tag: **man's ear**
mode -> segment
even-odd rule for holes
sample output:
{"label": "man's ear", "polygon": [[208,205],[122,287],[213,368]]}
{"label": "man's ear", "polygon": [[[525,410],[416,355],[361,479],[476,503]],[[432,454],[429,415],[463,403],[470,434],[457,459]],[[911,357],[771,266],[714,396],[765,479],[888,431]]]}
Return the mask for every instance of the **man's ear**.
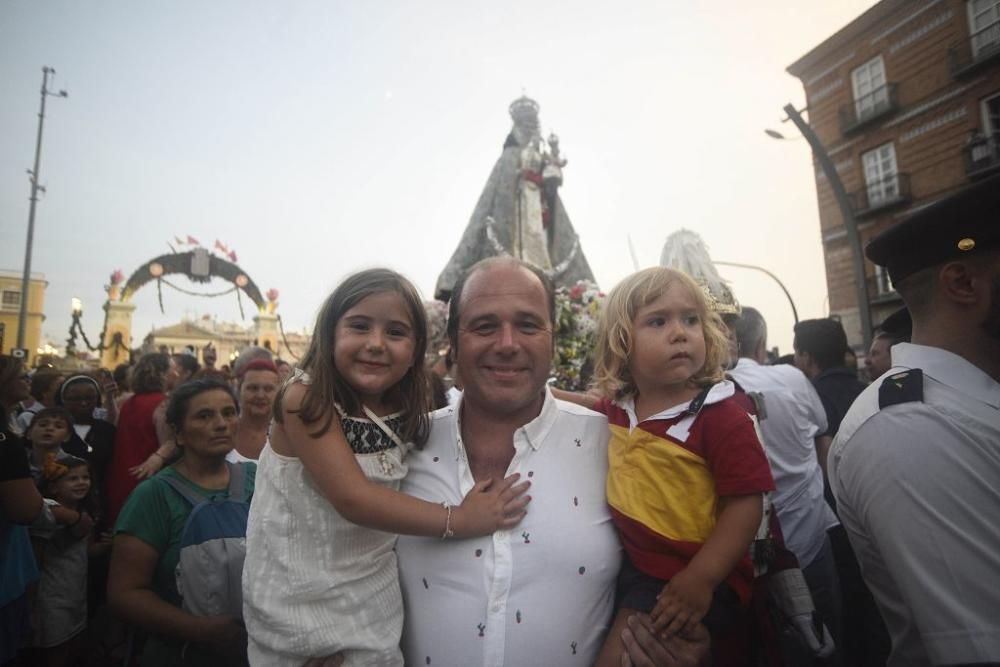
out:
{"label": "man's ear", "polygon": [[966,262],[956,261],[944,265],[938,273],[938,282],[944,296],[953,303],[964,306],[970,306],[975,304],[981,296],[983,289],[988,293],[990,286],[983,271],[977,271],[975,267]]}

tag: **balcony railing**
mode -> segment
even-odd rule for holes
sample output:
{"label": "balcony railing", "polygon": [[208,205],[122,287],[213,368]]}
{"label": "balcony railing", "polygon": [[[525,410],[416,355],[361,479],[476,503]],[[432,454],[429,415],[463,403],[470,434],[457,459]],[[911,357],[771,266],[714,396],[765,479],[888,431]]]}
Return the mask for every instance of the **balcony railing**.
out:
{"label": "balcony railing", "polygon": [[971,34],[968,40],[953,46],[948,51],[948,56],[950,72],[954,78],[960,78],[974,73],[988,64],[1000,61],[1000,21],[997,21]]}
{"label": "balcony railing", "polygon": [[861,218],[870,217],[878,212],[904,204],[911,200],[910,182],[909,175],[905,173],[898,173],[881,180],[868,184],[858,192],[852,193],[851,197],[856,217]]}
{"label": "balcony railing", "polygon": [[889,83],[866,95],[858,98],[850,105],[840,108],[839,115],[841,132],[846,135],[851,133],[876,120],[898,110],[897,87],[896,83]]}
{"label": "balcony railing", "polygon": [[972,138],[963,149],[966,173],[969,178],[976,179],[1000,170],[1000,135],[995,134],[990,137],[984,137]]}

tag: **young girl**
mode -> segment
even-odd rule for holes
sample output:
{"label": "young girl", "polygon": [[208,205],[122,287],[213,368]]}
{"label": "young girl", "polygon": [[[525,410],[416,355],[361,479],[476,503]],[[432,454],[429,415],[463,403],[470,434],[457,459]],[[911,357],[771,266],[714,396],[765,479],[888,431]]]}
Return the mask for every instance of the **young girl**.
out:
{"label": "young girl", "polygon": [[628,557],[619,579],[618,612],[599,659],[599,665],[619,665],[623,648],[620,637],[630,614],[651,611],[656,629],[667,635],[692,632],[703,619],[712,635],[714,664],[726,664],[719,644],[730,644],[728,631],[739,626],[753,581],[748,549],[762,518],[762,493],[774,488],[767,461],[750,416],[733,399],[734,385],[722,377],[728,343],[718,316],[709,310],[704,294],[686,274],[658,266],[629,276],[610,292],[602,314],[596,352],[594,386],[603,399],[589,401],[591,407],[607,415],[611,432],[609,450],[608,501]]}
{"label": "young girl", "polygon": [[250,663],[256,665],[301,667],[309,659],[342,654],[346,665],[403,665],[399,644],[403,613],[394,548],[395,532],[446,538],[484,535],[516,525],[525,514],[527,481],[516,485],[517,476],[476,484],[459,507],[422,501],[397,492],[406,470],[405,455],[411,446],[421,446],[428,436],[428,384],[423,364],[427,338],[424,306],[414,287],[398,273],[374,268],[348,277],[324,303],[318,317],[310,348],[297,371],[277,395],[270,442],[261,453],[248,530],[243,585]]}
{"label": "young girl", "polygon": [[[96,513],[96,502],[91,492],[91,478],[89,465],[85,460],[66,455],[58,458],[50,453],[42,471],[41,492],[50,506],[60,506],[78,512],[81,518],[77,524],[49,530],[33,528],[32,537],[41,573],[33,615],[33,623],[35,630],[34,646],[38,647],[39,664],[52,667],[72,664],[84,652],[81,644],[87,623],[87,590],[88,556],[107,551],[110,547],[109,539],[93,540],[90,535]],[[37,415],[33,427],[37,427]]]}

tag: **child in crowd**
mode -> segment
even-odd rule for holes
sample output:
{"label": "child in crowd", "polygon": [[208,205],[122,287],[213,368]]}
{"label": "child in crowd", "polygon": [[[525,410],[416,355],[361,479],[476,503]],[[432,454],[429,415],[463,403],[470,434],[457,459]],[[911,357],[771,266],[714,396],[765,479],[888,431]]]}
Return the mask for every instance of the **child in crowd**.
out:
{"label": "child in crowd", "polygon": [[73,421],[71,415],[65,408],[59,407],[44,408],[34,414],[32,419],[29,423],[25,435],[26,439],[30,445],[29,462],[31,473],[36,485],[41,486],[45,463],[51,455],[59,459],[68,455],[62,448],[71,438]]}
{"label": "child in crowd", "polygon": [[602,314],[596,352],[594,386],[603,399],[578,399],[608,416],[610,430],[608,501],[627,554],[619,581],[618,612],[597,664],[619,666],[623,648],[620,637],[629,616],[637,611],[652,613],[655,629],[669,635],[690,633],[703,620],[712,636],[714,665],[727,665],[726,648],[734,648],[733,633],[744,627],[753,574],[748,551],[762,518],[762,494],[774,488],[768,463],[750,415],[734,399],[734,385],[722,376],[728,342],[719,316],[710,310],[703,292],[687,274],[657,266],[629,276],[610,292]]}
{"label": "child in crowd", "polygon": [[261,453],[247,535],[247,555],[243,573],[244,611],[251,665],[301,667],[307,660],[342,653],[346,665],[403,665],[399,644],[403,612],[394,547],[396,532],[446,538],[484,535],[516,525],[525,514],[527,481],[516,485],[517,476],[477,483],[458,507],[419,500],[397,492],[406,471],[405,455],[412,446],[421,447],[428,435],[428,384],[423,364],[427,341],[425,309],[416,290],[403,276],[385,269],[371,269],[348,277],[326,300],[318,316],[310,348],[296,373],[277,394],[271,439]]}
{"label": "child in crowd", "polygon": [[[97,504],[93,494],[89,464],[85,460],[67,455],[60,457],[50,453],[43,468],[40,488],[47,504],[73,510],[79,514],[79,520],[73,525],[48,529],[31,529],[32,540],[41,574],[33,610],[34,644],[37,649],[37,663],[46,667],[54,667],[74,664],[84,652],[83,641],[88,619],[87,590],[88,556],[107,552],[110,547],[110,537],[104,536],[98,541],[91,536]],[[32,425],[32,430],[38,429],[39,413]]]}

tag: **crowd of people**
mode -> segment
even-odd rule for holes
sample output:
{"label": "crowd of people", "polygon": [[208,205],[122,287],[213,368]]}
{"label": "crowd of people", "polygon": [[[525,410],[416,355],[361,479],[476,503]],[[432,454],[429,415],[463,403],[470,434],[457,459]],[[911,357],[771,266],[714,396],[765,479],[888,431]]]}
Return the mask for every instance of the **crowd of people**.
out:
{"label": "crowd of people", "polygon": [[214,355],[148,353],[128,367],[67,376],[48,368],[29,373],[16,358],[0,356],[0,663],[20,665],[568,665],[1000,665],[1000,533],[993,524],[1000,497],[1000,234],[990,217],[1000,206],[1000,187],[991,182],[921,211],[869,244],[868,258],[886,267],[907,308],[880,325],[861,373],[853,366],[843,326],[834,319],[805,320],[795,326],[792,360],[770,358],[767,323],[758,309],[712,296],[701,277],[665,266],[639,271],[614,287],[603,302],[586,392],[551,385],[556,303],[549,275],[511,256],[482,260],[460,275],[448,302],[446,362],[429,367],[427,312],[413,284],[393,270],[372,268],[347,277],[321,305],[309,350],[293,369],[260,347],[245,350],[230,373],[214,367]]}

